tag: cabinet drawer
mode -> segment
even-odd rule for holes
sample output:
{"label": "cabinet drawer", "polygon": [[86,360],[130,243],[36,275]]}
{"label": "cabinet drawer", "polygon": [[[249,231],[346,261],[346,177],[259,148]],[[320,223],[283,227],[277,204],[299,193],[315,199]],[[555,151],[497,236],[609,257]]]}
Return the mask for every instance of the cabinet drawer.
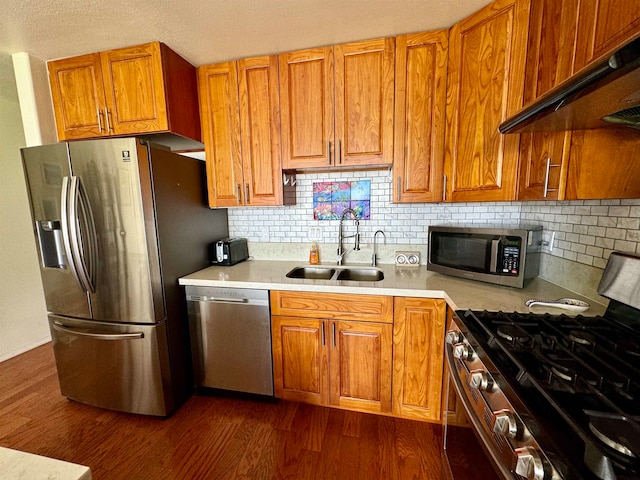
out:
{"label": "cabinet drawer", "polygon": [[312,292],[271,291],[271,309],[273,315],[282,315],[302,317],[338,319],[393,323],[393,297],[370,295],[356,295]]}

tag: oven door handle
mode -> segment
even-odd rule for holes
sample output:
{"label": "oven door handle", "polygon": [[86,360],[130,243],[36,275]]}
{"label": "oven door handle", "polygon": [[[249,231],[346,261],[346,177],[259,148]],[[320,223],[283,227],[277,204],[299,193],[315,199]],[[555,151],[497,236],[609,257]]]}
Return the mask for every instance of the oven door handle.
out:
{"label": "oven door handle", "polygon": [[476,413],[473,408],[470,400],[467,396],[461,379],[458,375],[456,360],[453,353],[453,345],[446,342],[445,347],[446,360],[448,364],[451,381],[446,384],[453,385],[457,397],[465,411],[469,420],[473,427],[474,431],[484,446],[487,453],[490,455],[492,462],[500,472],[505,480],[513,478],[513,473],[502,462],[500,453],[497,450],[493,441],[483,427],[482,420]]}

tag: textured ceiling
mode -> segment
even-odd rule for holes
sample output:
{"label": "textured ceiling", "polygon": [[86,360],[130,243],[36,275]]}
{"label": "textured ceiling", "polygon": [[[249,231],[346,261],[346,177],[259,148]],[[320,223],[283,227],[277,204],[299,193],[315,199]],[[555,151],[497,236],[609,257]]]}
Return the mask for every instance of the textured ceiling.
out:
{"label": "textured ceiling", "polygon": [[195,65],[345,42],[448,27],[487,4],[490,0],[207,0],[139,0],[134,2],[122,0],[26,0],[3,0],[0,18],[0,55],[19,52],[25,52],[45,60],[60,58],[159,40],[165,43]]}

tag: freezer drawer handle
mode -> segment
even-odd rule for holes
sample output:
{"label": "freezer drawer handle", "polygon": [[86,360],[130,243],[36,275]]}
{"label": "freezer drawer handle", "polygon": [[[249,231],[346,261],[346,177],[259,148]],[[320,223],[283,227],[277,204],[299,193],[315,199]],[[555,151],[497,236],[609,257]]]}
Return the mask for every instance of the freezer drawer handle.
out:
{"label": "freezer drawer handle", "polygon": [[118,334],[110,334],[88,333],[72,329],[56,322],[53,323],[53,328],[58,331],[78,336],[86,337],[101,340],[118,340],[141,339],[145,337],[143,332],[126,333]]}

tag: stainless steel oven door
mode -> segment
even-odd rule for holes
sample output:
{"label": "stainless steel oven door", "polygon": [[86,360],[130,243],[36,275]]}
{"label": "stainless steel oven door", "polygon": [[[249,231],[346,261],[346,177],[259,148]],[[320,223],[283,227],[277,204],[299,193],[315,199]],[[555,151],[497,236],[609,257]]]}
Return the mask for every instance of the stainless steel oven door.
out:
{"label": "stainless steel oven door", "polygon": [[[446,409],[443,416],[444,434],[443,477],[449,480],[504,480],[514,478],[508,470],[500,467],[493,459],[486,441],[482,437],[486,435],[479,423],[479,419],[475,417],[473,410],[465,402],[464,391],[455,384],[461,380],[452,376],[448,361],[445,367],[446,391]],[[447,345],[447,356],[452,355],[450,345]]]}

